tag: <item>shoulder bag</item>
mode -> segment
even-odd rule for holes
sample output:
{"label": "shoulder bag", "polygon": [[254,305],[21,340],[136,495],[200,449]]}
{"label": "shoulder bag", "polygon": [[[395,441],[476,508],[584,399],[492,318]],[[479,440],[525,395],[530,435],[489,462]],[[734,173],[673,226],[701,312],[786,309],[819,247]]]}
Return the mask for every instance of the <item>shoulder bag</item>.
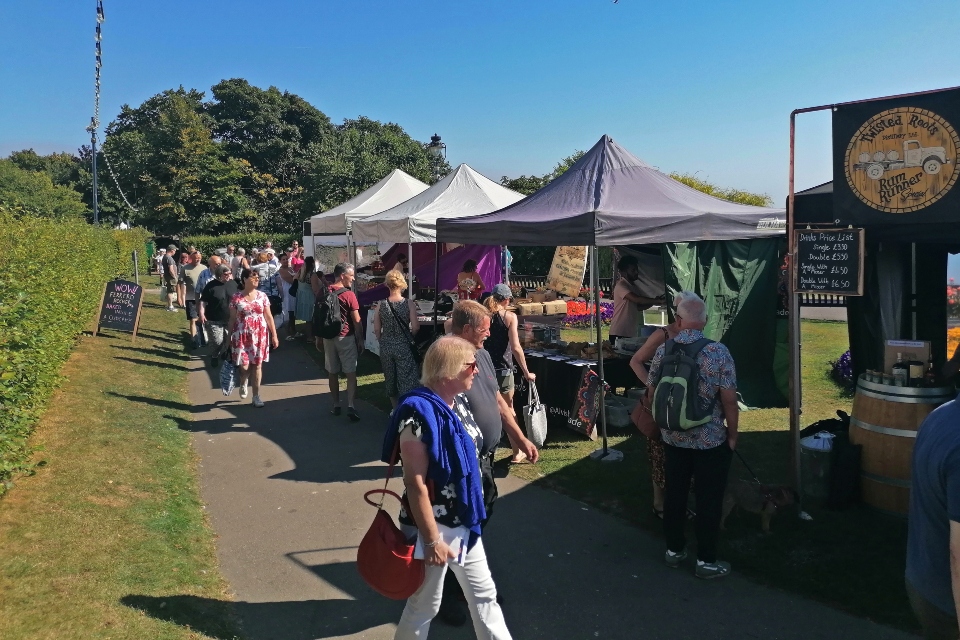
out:
{"label": "shoulder bag", "polygon": [[[415,362],[419,367],[422,366],[422,358],[416,342],[409,327],[409,320],[404,323],[388,300],[382,301],[387,305],[397,322],[403,330],[405,334],[405,338],[408,344]],[[412,302],[408,300],[408,304],[412,304]]]}
{"label": "shoulder bag", "polygon": [[649,392],[643,395],[633,410],[630,417],[633,423],[644,436],[654,441],[659,441],[662,437],[660,429],[653,417],[650,407],[650,395]]}
{"label": "shoulder bag", "polygon": [[[380,594],[392,599],[400,600],[407,599],[419,589],[424,580],[425,569],[423,560],[414,559],[415,543],[409,541],[396,525],[391,517],[383,508],[383,502],[387,494],[402,502],[400,496],[386,488],[399,456],[399,436],[387,472],[384,488],[370,490],[364,494],[364,501],[378,509],[373,522],[361,541],[357,553],[357,568],[361,576],[368,585]],[[375,503],[369,496],[377,493],[381,494],[380,503]]]}

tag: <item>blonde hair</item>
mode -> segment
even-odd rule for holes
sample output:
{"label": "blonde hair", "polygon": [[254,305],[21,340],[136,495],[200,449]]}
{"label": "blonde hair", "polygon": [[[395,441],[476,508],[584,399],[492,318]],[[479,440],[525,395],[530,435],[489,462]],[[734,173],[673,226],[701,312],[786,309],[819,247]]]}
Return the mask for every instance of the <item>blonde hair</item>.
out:
{"label": "blonde hair", "polygon": [[397,270],[391,270],[385,274],[385,283],[388,288],[392,290],[402,290],[407,288],[407,283],[402,273]]}
{"label": "blonde hair", "polygon": [[455,334],[459,334],[462,330],[464,326],[469,325],[474,328],[478,328],[484,318],[489,318],[491,313],[488,309],[476,301],[469,300],[457,301],[454,306],[451,314],[452,322],[452,329]]}
{"label": "blonde hair", "polygon": [[477,350],[475,346],[460,337],[451,335],[442,337],[431,345],[424,356],[421,384],[428,387],[442,381],[455,378],[466,364],[474,358]]}

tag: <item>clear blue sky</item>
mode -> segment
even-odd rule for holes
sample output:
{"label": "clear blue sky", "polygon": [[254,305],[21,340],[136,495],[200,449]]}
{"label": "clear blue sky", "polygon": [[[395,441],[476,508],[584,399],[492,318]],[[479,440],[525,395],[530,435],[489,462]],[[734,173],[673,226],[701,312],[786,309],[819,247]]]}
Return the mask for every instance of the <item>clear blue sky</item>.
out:
{"label": "clear blue sky", "polygon": [[[448,145],[451,164],[465,162],[492,178],[546,172],[574,149],[587,149],[606,133],[661,170],[691,172],[719,185],[767,193],[780,203],[787,192],[788,116],[793,108],[960,85],[960,50],[952,43],[960,18],[960,2],[953,0],[846,2],[690,1],[669,3],[646,0],[462,0],[458,2],[368,2],[211,0],[197,1],[105,0],[101,121],[106,124],[124,103],[136,105],[155,93],[178,85],[205,90],[223,78],[242,77],[261,87],[273,85],[303,96],[337,122],[360,115],[396,122],[421,141],[437,132]],[[0,20],[5,28],[0,53],[0,157],[20,148],[73,151],[88,139],[84,129],[93,113],[94,0],[0,0]],[[830,180],[829,114],[801,116],[798,125],[798,188]]]}

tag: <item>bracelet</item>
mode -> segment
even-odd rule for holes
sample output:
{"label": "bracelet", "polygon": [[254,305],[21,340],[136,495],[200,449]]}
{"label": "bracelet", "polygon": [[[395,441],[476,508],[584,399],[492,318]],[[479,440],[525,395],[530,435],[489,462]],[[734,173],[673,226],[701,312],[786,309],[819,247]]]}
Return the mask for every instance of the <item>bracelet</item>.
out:
{"label": "bracelet", "polygon": [[425,547],[432,548],[436,546],[442,539],[442,536],[437,538],[438,539],[431,543],[423,543],[424,548]]}

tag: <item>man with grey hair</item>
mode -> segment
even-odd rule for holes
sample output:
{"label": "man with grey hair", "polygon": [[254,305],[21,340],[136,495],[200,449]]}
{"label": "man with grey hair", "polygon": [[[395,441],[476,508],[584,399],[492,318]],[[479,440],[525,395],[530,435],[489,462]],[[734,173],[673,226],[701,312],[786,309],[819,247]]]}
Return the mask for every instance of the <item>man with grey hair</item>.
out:
{"label": "man with grey hair", "polygon": [[347,414],[352,422],[358,422],[360,418],[354,406],[357,384],[357,365],[362,342],[362,330],[358,299],[350,288],[355,278],[355,269],[352,263],[338,263],[333,271],[334,281],[327,291],[335,293],[339,305],[341,332],[337,337],[323,339],[325,362],[333,404],[331,411],[336,417],[341,414],[339,379],[339,374],[342,370],[347,380]]}
{"label": "man with grey hair", "polygon": [[[691,479],[695,480],[696,515],[695,530],[698,546],[695,576],[705,579],[720,578],[730,573],[730,563],[717,560],[716,554],[725,488],[733,451],[737,443],[739,410],[737,401],[735,365],[728,349],[722,344],[705,339],[702,330],[706,323],[706,309],[702,298],[690,292],[684,292],[675,312],[677,335],[658,348],[651,364],[648,379],[648,388],[654,393],[661,378],[663,357],[685,351],[695,359],[699,371],[698,406],[710,418],[703,424],[685,431],[660,428],[665,451],[665,492],[663,522],[667,546],[665,561],[669,567],[678,567],[687,556],[684,530]],[[683,348],[694,343],[700,345],[687,349]]]}

